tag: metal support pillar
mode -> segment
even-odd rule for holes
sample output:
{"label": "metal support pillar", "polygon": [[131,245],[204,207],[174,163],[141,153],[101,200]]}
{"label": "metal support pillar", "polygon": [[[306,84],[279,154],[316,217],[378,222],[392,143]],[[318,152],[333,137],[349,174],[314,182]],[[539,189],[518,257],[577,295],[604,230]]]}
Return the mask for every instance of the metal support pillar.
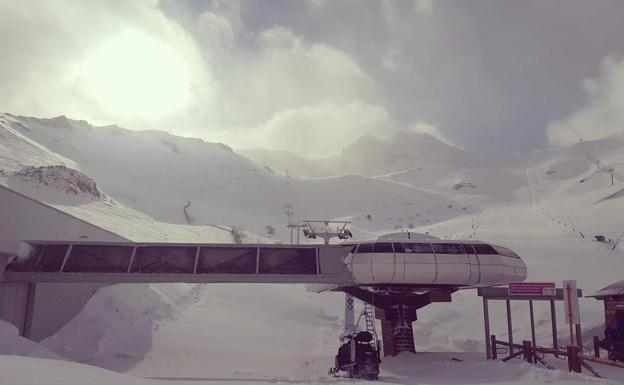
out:
{"label": "metal support pillar", "polygon": [[558,344],[557,325],[555,303],[555,301],[551,299],[550,303],[551,321],[552,331],[553,345],[553,349],[558,350]]}
{"label": "metal support pillar", "polygon": [[534,314],[533,301],[529,300],[530,320],[531,326],[532,346],[537,346],[536,343],[536,336],[535,327]]}
{"label": "metal support pillar", "polygon": [[354,301],[354,298],[349,294],[345,294],[345,308],[344,325],[344,329],[343,336],[352,335],[355,331]]}
{"label": "metal support pillar", "polygon": [[22,336],[30,339],[31,335],[34,309],[37,285],[36,283],[28,283],[28,290],[26,308],[26,312],[24,320],[24,323],[22,331]]}
{"label": "metal support pillar", "polygon": [[492,355],[491,350],[492,348],[490,338],[490,329],[489,316],[488,301],[486,297],[483,297],[484,324],[485,328],[485,334],[486,354],[487,360],[492,359]]}
{"label": "metal support pillar", "polygon": [[509,350],[509,354],[512,355],[513,353],[513,335],[512,322],[512,318],[510,300],[508,299],[506,300],[507,322],[508,336]]}

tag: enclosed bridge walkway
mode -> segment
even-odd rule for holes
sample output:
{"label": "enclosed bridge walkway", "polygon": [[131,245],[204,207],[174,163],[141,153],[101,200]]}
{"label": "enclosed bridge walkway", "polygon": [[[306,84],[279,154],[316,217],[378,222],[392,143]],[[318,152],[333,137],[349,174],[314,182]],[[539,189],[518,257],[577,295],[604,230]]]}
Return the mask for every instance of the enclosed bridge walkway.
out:
{"label": "enclosed bridge walkway", "polygon": [[432,302],[450,302],[452,293],[457,287],[414,287],[410,285],[377,287],[357,283],[343,261],[353,246],[349,245],[290,245],[268,244],[183,244],[161,243],[110,243],[27,241],[33,249],[29,257],[16,259],[9,263],[4,270],[0,267],[0,297],[12,284],[19,292],[19,286],[23,288],[25,300],[21,327],[23,335],[30,337],[30,322],[36,301],[33,300],[38,284],[79,282],[104,284],[123,283],[230,283],[315,284],[326,290],[343,291],[377,307],[377,316],[381,321],[385,355],[394,355],[402,351],[415,351],[411,323],[416,320],[416,310]]}

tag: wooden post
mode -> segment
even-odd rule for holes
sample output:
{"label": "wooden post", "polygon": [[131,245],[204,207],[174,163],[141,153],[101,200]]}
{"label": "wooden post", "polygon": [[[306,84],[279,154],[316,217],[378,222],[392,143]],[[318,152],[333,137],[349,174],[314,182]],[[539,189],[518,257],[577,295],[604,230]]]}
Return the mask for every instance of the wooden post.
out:
{"label": "wooden post", "polygon": [[574,345],[579,346],[576,342],[574,336],[573,319],[572,300],[571,302],[572,294],[571,296],[572,290],[572,289],[569,283],[568,283],[564,289],[566,291],[568,300],[568,307],[566,310],[566,320],[569,326],[570,341],[570,345]]}
{"label": "wooden post", "polygon": [[490,339],[491,341],[491,358],[492,360],[496,360],[497,358],[497,348],[496,339],[495,335],[491,335]]}
{"label": "wooden post", "polygon": [[600,355],[599,336],[594,336],[593,339],[594,357],[600,358]]}
{"label": "wooden post", "polygon": [[493,359],[492,356],[491,350],[492,348],[490,338],[490,330],[489,317],[488,300],[484,295],[483,300],[484,321],[485,333],[486,355],[487,359]]}
{"label": "wooden post", "polygon": [[524,340],[523,343],[523,359],[529,363],[534,363],[533,356],[532,346],[531,341]]}
{"label": "wooden post", "polygon": [[575,325],[576,339],[576,343],[579,347],[583,348],[582,332],[580,323]]}
{"label": "wooden post", "polygon": [[567,350],[568,368],[570,372],[582,373],[581,366],[581,362],[579,357],[580,347],[573,345],[568,345]]}

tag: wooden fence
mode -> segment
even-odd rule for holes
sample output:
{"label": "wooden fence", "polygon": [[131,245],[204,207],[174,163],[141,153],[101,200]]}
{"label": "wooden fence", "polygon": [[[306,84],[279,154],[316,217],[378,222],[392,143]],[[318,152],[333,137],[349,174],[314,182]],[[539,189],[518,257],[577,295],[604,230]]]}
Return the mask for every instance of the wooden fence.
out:
{"label": "wooden fence", "polygon": [[[579,346],[571,345],[565,349],[546,348],[538,346],[534,346],[532,342],[524,340],[522,344],[510,343],[506,341],[497,340],[495,335],[491,335],[490,340],[490,357],[494,360],[498,359],[499,355],[499,347],[505,348],[505,356],[501,359],[505,362],[514,358],[520,358],[529,363],[540,363],[549,368],[555,369],[544,360],[545,355],[552,355],[559,358],[565,358],[568,363],[568,371],[581,373],[583,367],[596,377],[603,378],[592,367],[589,363],[595,363],[620,368],[624,368],[624,362],[622,362],[600,357],[600,342],[598,337],[594,337],[593,342],[593,355],[588,355],[583,353],[583,349]],[[624,343],[614,345],[620,345],[624,351]]]}

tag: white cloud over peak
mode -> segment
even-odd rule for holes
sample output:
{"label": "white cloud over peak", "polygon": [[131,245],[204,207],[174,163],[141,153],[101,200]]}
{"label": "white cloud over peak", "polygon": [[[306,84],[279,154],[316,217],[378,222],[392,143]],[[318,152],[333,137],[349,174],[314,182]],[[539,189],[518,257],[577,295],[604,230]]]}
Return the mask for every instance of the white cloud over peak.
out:
{"label": "white cloud over peak", "polygon": [[374,82],[358,65],[354,60],[344,53],[328,45],[308,43],[304,41],[289,30],[281,27],[276,27],[263,31],[257,38],[258,54],[239,66],[227,91],[228,103],[226,107],[224,119],[236,125],[251,125],[269,120],[284,110],[331,104],[342,104],[361,99],[370,100],[374,92]]}
{"label": "white cloud over peak", "polygon": [[562,146],[578,142],[581,138],[585,140],[592,140],[602,138],[614,134],[624,132],[624,59],[619,60],[608,56],[603,62],[600,76],[593,79],[586,79],[581,85],[587,96],[587,104],[564,119],[551,123],[546,131],[551,144]]}
{"label": "white cloud over peak", "polygon": [[407,131],[411,132],[424,134],[428,134],[441,141],[449,145],[459,147],[455,143],[451,142],[440,130],[440,129],[435,126],[425,122],[418,122],[413,124],[409,127]]}
{"label": "white cloud over peak", "polygon": [[[547,133],[551,143],[560,144],[617,132],[621,121],[622,63],[614,59],[605,62],[602,77],[585,82],[587,105],[564,119],[560,113],[579,106],[578,82],[608,53],[623,55],[621,43],[624,35],[620,20],[624,4],[604,2],[588,11],[584,0],[569,0],[563,13],[560,5],[534,1],[520,8],[494,3],[482,8],[466,1],[404,0],[307,0],[303,2],[278,2],[270,0],[216,0],[196,1],[152,0],[88,2],[23,0],[0,2],[0,110],[24,115],[53,116],[62,114],[97,124],[113,123],[132,129],[159,129],[182,135],[228,141],[233,148],[247,146],[249,139],[267,135],[264,145],[322,156],[339,150],[375,125],[377,136],[408,129],[412,122],[435,122],[445,135],[426,125],[411,128],[470,147],[531,149],[545,145],[544,128],[552,121]],[[329,126],[339,127],[333,143],[324,142]],[[303,149],[296,141],[304,136],[309,141]],[[368,116],[372,123],[364,122],[360,116]],[[298,122],[287,129],[285,122]]]}
{"label": "white cloud over peak", "polygon": [[282,110],[275,114],[271,119],[249,131],[233,131],[226,133],[226,141],[238,143],[240,148],[269,148],[279,150],[290,150],[303,157],[310,158],[320,158],[329,156],[339,152],[342,148],[361,136],[366,134],[385,136],[397,131],[396,123],[391,119],[383,108],[360,100],[355,100],[345,103],[329,103],[312,106],[305,106]]}

